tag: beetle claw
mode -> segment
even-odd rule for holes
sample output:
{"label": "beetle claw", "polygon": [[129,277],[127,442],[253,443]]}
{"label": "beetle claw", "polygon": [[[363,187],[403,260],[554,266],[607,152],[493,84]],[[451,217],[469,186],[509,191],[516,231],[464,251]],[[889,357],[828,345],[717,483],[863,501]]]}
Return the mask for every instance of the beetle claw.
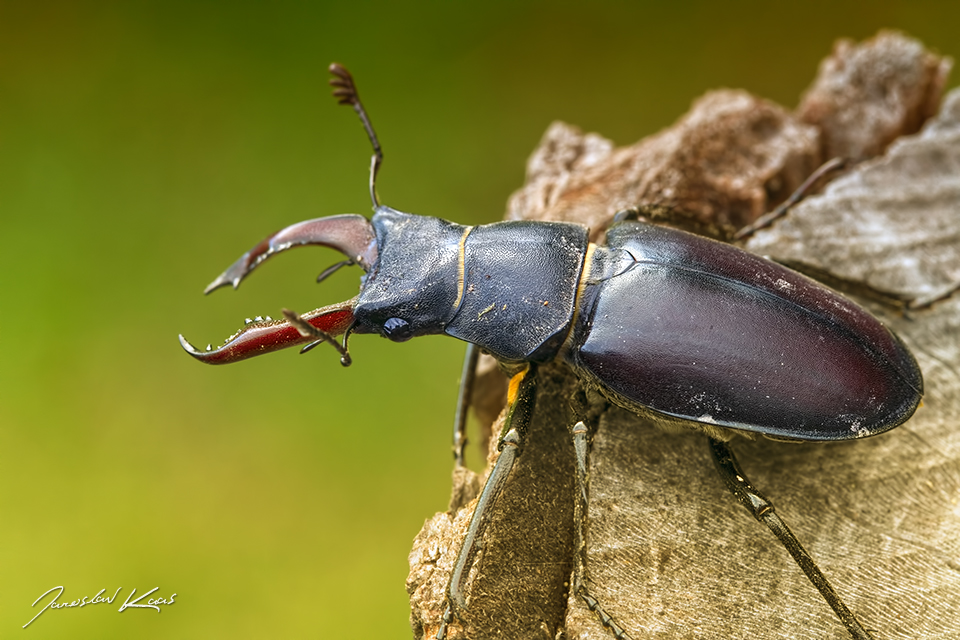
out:
{"label": "beetle claw", "polygon": [[336,249],[347,256],[348,262],[358,264],[367,272],[379,256],[373,227],[365,217],[353,213],[303,221],[289,226],[267,237],[243,255],[204,289],[205,294],[231,284],[235,290],[244,278],[263,261],[276,254],[298,246],[319,245]]}
{"label": "beetle claw", "polygon": [[[202,362],[210,364],[227,364],[255,356],[314,341],[322,335],[340,350],[340,346],[332,337],[345,333],[354,321],[353,310],[356,300],[356,298],[346,302],[321,308],[300,316],[295,314],[296,322],[264,319],[247,323],[242,329],[230,337],[220,346],[212,349],[208,346],[207,350],[200,350],[196,348],[180,334],[179,338],[182,348],[193,357]],[[342,360],[350,358],[341,352]]]}
{"label": "beetle claw", "polygon": [[244,254],[243,258],[232,265],[229,269],[219,276],[204,289],[204,295],[208,294],[217,289],[231,284],[234,289],[237,289],[242,279],[248,271],[245,270],[238,274],[236,273],[238,265],[246,258],[248,254]]}
{"label": "beetle claw", "polygon": [[[204,355],[204,352],[198,350],[181,334],[178,336],[181,346],[186,352],[195,357]],[[210,351],[211,345],[207,345],[207,351]]]}

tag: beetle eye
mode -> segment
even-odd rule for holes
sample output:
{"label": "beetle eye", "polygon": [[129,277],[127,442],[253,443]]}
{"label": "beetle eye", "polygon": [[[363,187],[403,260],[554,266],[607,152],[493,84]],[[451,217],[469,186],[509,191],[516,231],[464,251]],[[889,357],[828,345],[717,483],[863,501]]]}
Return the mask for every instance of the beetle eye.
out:
{"label": "beetle eye", "polygon": [[412,329],[409,323],[402,319],[394,317],[387,320],[383,326],[383,331],[384,335],[393,341],[398,342],[408,341],[412,337]]}

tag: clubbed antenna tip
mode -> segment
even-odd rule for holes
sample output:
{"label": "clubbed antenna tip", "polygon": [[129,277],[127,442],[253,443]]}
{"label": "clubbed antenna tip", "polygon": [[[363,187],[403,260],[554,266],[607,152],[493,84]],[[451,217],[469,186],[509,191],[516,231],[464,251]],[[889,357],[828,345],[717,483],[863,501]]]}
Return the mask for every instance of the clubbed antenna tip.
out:
{"label": "clubbed antenna tip", "polygon": [[376,135],[369,118],[361,102],[351,73],[342,65],[338,63],[332,63],[329,67],[329,71],[334,77],[329,80],[329,84],[334,87],[333,96],[337,99],[339,104],[352,106],[358,115],[364,127],[373,148],[374,154],[371,160],[371,167],[369,187],[374,209],[379,207],[379,200],[376,194],[375,187],[376,176],[383,158],[383,153]]}
{"label": "clubbed antenna tip", "polygon": [[353,78],[349,71],[339,63],[332,63],[329,67],[329,72],[336,77],[329,79],[329,84],[334,87],[333,95],[337,99],[339,104],[353,106],[359,103],[359,98]]}

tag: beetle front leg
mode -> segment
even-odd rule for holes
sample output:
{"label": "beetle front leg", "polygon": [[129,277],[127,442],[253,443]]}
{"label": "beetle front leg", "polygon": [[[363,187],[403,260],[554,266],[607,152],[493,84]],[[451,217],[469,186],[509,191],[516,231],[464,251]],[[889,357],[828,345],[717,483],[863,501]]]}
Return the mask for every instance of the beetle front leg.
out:
{"label": "beetle front leg", "polygon": [[573,441],[576,458],[576,495],[574,505],[574,563],[571,586],[572,590],[599,618],[602,625],[608,629],[616,640],[629,640],[630,636],[603,607],[597,599],[591,595],[587,587],[587,576],[586,571],[587,553],[586,534],[588,511],[589,469],[588,465],[589,449],[589,435],[587,427],[583,421],[578,421],[572,430]]}
{"label": "beetle front leg", "polygon": [[484,486],[479,498],[447,587],[447,605],[435,639],[439,640],[445,639],[447,627],[458,613],[467,607],[464,587],[478,547],[493,511],[493,507],[522,449],[529,426],[535,399],[535,366],[529,364],[511,378],[508,393],[509,408],[499,440],[500,454]]}
{"label": "beetle front leg", "polygon": [[853,638],[857,640],[873,640],[873,636],[865,630],[855,616],[842,601],[809,554],[775,511],[773,504],[756,489],[745,476],[728,443],[710,438],[711,451],[717,468],[725,483],[741,504],[760,522],[764,524],[774,533],[843,623]]}
{"label": "beetle front leg", "polygon": [[468,342],[461,376],[453,432],[453,450],[457,468],[465,466],[464,453],[467,443],[466,431],[468,415],[480,352],[480,347]]}

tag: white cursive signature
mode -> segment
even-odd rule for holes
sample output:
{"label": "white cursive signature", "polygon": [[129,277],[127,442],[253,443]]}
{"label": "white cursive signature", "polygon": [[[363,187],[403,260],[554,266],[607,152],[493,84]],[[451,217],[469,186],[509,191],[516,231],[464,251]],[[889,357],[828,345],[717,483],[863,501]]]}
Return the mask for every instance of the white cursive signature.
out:
{"label": "white cursive signature", "polygon": [[[64,591],[64,586],[58,586],[50,589],[39,596],[31,606],[35,606],[49,594],[56,591],[56,595],[29,621],[23,627],[24,629],[28,626],[47,609],[56,609],[82,607],[89,605],[105,603],[112,604],[123,587],[119,587],[111,597],[102,597],[106,589],[102,589],[92,598],[85,596],[79,599],[62,603],[57,601]],[[159,589],[159,586],[154,588],[131,601],[137,591],[135,587],[118,610],[119,613],[129,608],[150,608],[160,612],[160,605],[172,605],[177,594],[173,593],[168,598],[158,597],[149,599],[145,605],[139,602]]]}

